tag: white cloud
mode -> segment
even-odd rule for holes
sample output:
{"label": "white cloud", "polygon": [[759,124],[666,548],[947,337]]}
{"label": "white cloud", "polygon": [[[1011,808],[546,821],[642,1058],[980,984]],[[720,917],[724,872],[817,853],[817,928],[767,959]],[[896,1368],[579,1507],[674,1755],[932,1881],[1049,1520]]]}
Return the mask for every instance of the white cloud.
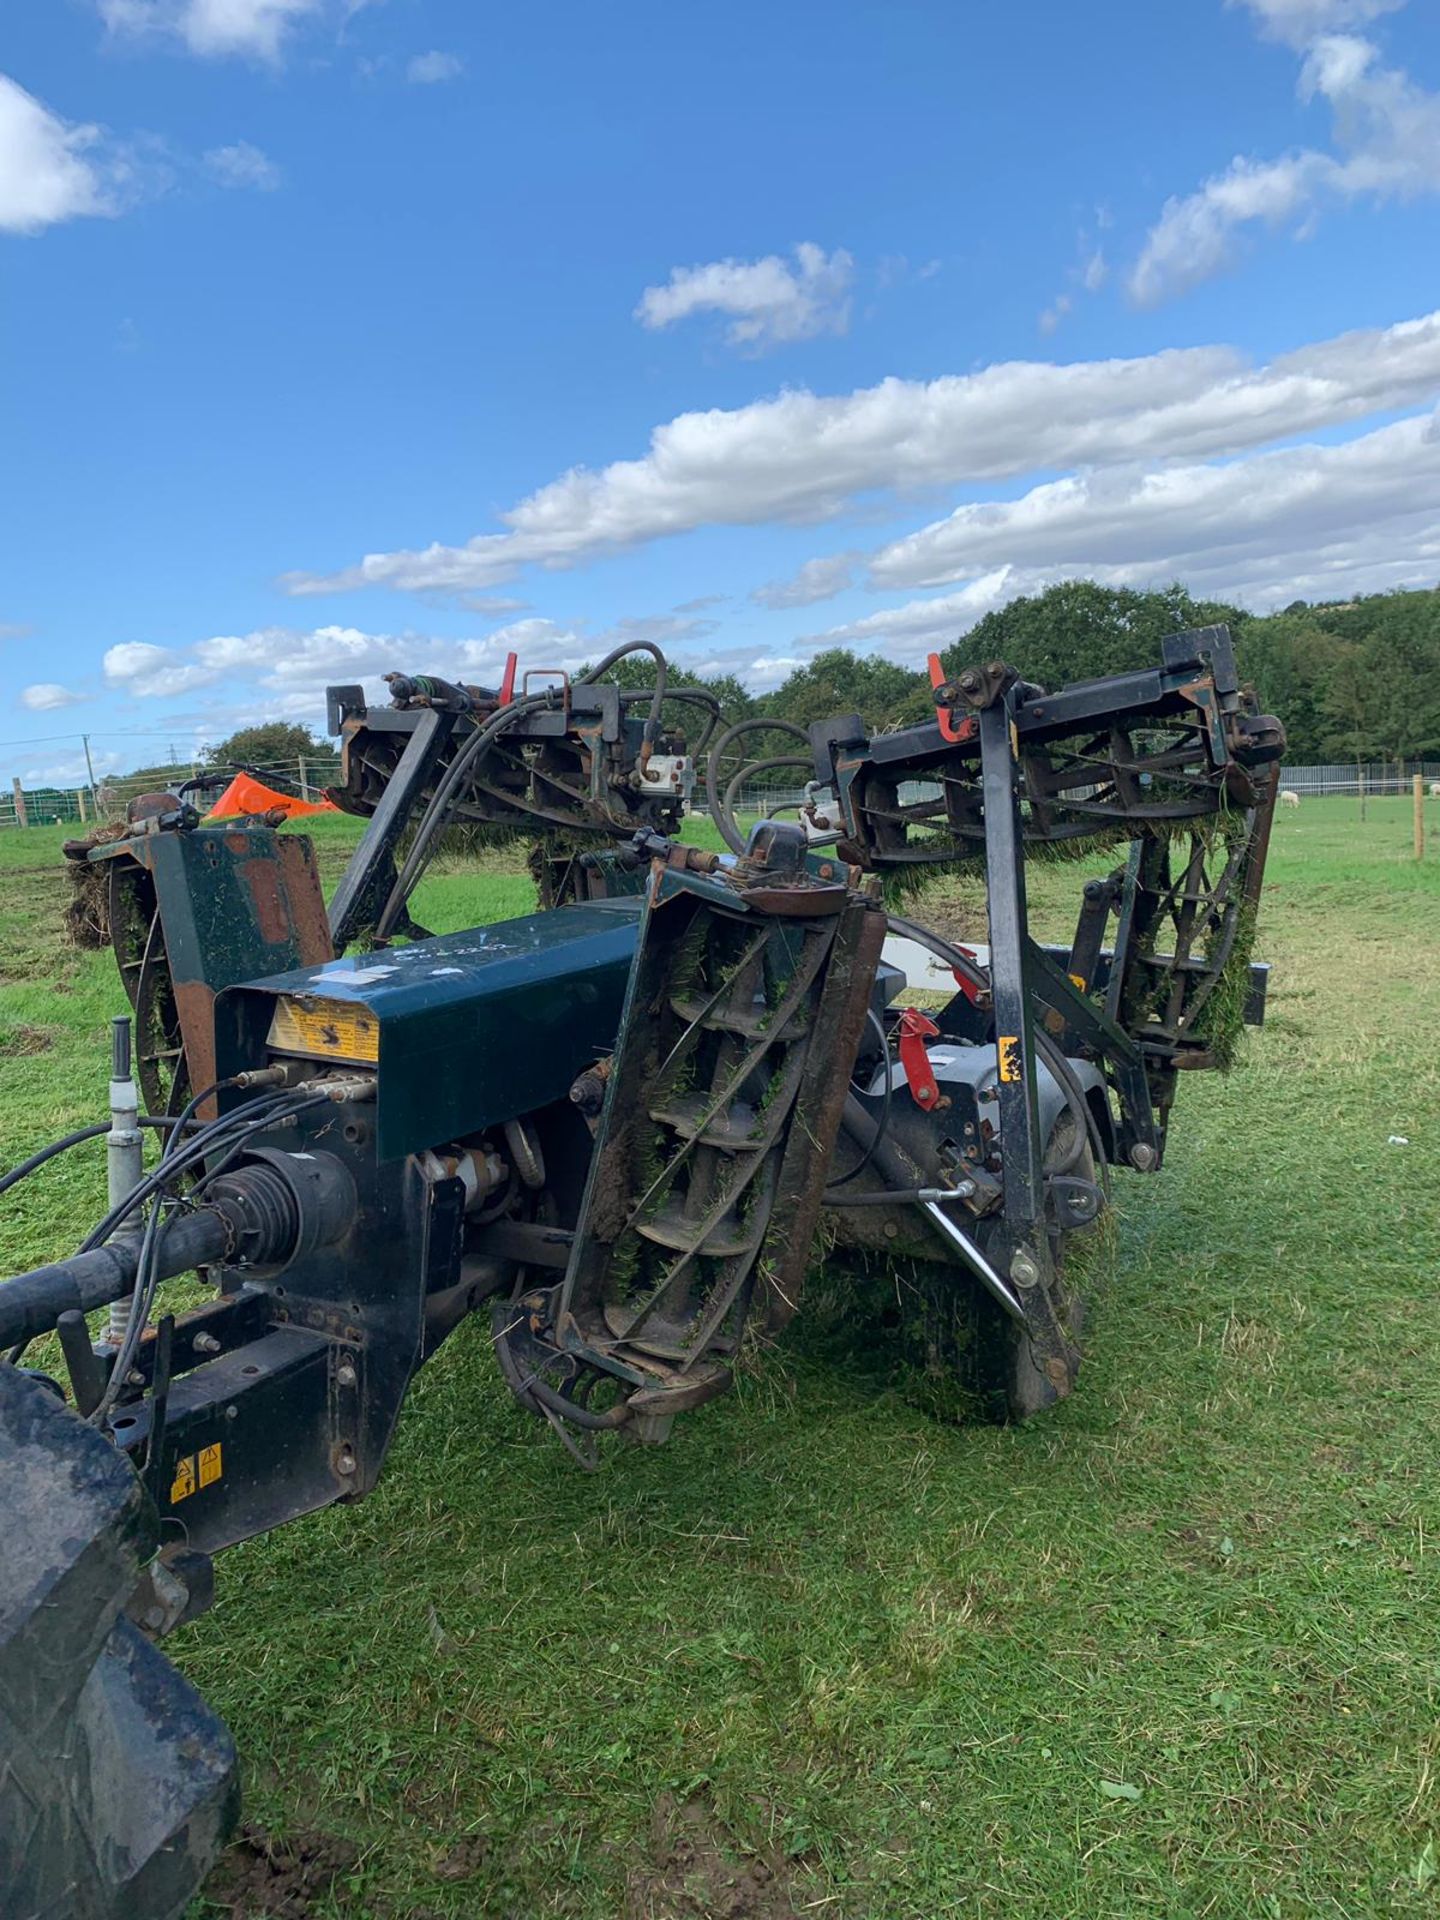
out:
{"label": "white cloud", "polygon": [[1141,306],[1153,306],[1215,275],[1234,261],[1239,235],[1249,227],[1305,229],[1326,205],[1358,201],[1376,203],[1440,193],[1440,96],[1417,86],[1403,71],[1382,66],[1373,43],[1344,33],[1314,35],[1307,21],[1362,18],[1360,5],[1251,2],[1284,38],[1307,51],[1298,86],[1303,100],[1323,99],[1331,110],[1333,152],[1306,147],[1268,161],[1239,156],[1193,193],[1168,199],[1129,276],[1129,293]]}
{"label": "white cloud", "polygon": [[464,60],[452,53],[433,50],[411,58],[406,69],[406,78],[413,84],[433,84],[442,83],[459,76],[464,68]]}
{"label": "white cloud", "polygon": [[929,652],[950,644],[985,616],[1019,595],[1037,590],[1036,581],[1007,565],[984,574],[954,593],[884,609],[819,634],[803,636],[805,644],[851,647],[861,651],[884,650],[888,657],[919,661]]}
{"label": "white cloud", "polygon": [[0,73],[0,231],[31,234],[51,225],[80,216],[110,216],[121,210],[99,154],[104,137],[99,126],[67,123],[7,76]]}
{"label": "white cloud", "polygon": [[[89,769],[82,750],[67,757],[48,762],[30,763],[19,768],[19,777],[23,787],[77,787],[88,784]],[[119,768],[122,758],[119,754],[92,747],[91,760],[96,776],[102,776]]]}
{"label": "white cloud", "polygon": [[[1005,598],[1033,588],[1015,583],[1083,576],[1136,587],[1179,578],[1194,590],[1255,604],[1433,581],[1440,577],[1440,416],[1408,418],[1340,445],[1301,445],[1229,463],[1175,465],[1090,474],[1039,485],[1012,502],[973,504],[881,550],[872,560],[872,581],[881,586],[933,587],[1007,572]],[[877,632],[900,617],[894,612],[873,621]]]}
{"label": "white cloud", "polygon": [[779,685],[794,671],[808,664],[808,657],[801,655],[761,656],[749,661],[739,675],[748,687],[758,692],[767,691]]}
{"label": "white cloud", "polygon": [[595,470],[574,468],[501,515],[506,531],[478,535],[466,544],[375,554],[336,574],[291,574],[285,584],[298,594],[381,585],[415,591],[485,590],[529,567],[565,568],[607,552],[704,526],[817,521],[836,516],[865,496],[1010,477],[1030,471],[1161,458],[1207,458],[1425,402],[1440,388],[1440,312],[1385,329],[1349,333],[1282,355],[1257,368],[1225,346],[1174,349],[1139,358],[1057,364],[1019,361],[926,382],[891,379],[847,395],[822,397],[799,389],[737,409],[683,414],[654,430],[646,455]]}
{"label": "white cloud", "polygon": [[226,188],[272,191],[279,187],[282,177],[278,167],[261,149],[242,139],[235,143],[207,150],[203,156],[203,165],[217,183]]}
{"label": "white cloud", "polygon": [[802,607],[831,597],[852,585],[857,554],[848,552],[806,561],[790,579],[767,583],[753,590],[750,597],[753,602],[774,610]]}
{"label": "white cloud", "polygon": [[1307,46],[1322,35],[1365,24],[1385,14],[1399,10],[1406,0],[1227,0],[1228,5],[1247,8],[1268,36],[1295,46]]}
{"label": "white cloud", "polygon": [[20,705],[32,711],[51,711],[82,702],[89,696],[55,683],[39,683],[25,687],[19,695]]}
{"label": "white cloud", "polygon": [[131,642],[111,646],[103,656],[103,671],[109,685],[141,698],[166,697],[212,682],[218,675],[208,667],[186,663],[170,649],[149,643]]}
{"label": "white cloud", "polygon": [[514,621],[478,638],[442,639],[415,633],[376,633],[334,624],[307,630],[281,626],[207,637],[182,650],[134,641],[112,647],[104,657],[105,678],[111,689],[141,699],[168,699],[206,687],[215,688],[215,697],[197,712],[166,716],[166,727],[193,730],[197,741],[218,738],[238,726],[266,719],[296,719],[319,727],[325,710],[325,688],[331,684],[360,682],[372,703],[389,703],[383,674],[396,670],[434,674],[454,681],[499,686],[509,651],[518,653],[522,669],[559,667],[573,673],[625,641],[644,640],[669,648],[702,638],[714,631],[714,621],[669,615],[621,620],[608,630],[591,634],[582,623],[569,625],[536,616]]}
{"label": "white cloud", "polygon": [[1055,332],[1063,319],[1070,311],[1073,303],[1070,294],[1062,292],[1055,297],[1050,307],[1042,311],[1038,321],[1039,331],[1047,336]]}
{"label": "white cloud", "polygon": [[32,626],[26,623],[0,622],[0,642],[23,639],[30,637],[34,630]]}
{"label": "white cloud", "polygon": [[775,254],[750,262],[731,259],[672,270],[668,284],[646,287],[634,315],[647,329],[660,329],[705,311],[733,316],[725,334],[730,344],[754,352],[827,333],[843,334],[848,328],[853,260],[842,248],[827,255],[820,246],[807,241],[795,247],[795,266]]}
{"label": "white cloud", "polygon": [[97,0],[98,10],[107,28],[114,34],[161,34],[179,39],[189,52],[204,57],[243,55],[271,62],[278,62],[287,33],[302,17],[317,12],[322,0]]}

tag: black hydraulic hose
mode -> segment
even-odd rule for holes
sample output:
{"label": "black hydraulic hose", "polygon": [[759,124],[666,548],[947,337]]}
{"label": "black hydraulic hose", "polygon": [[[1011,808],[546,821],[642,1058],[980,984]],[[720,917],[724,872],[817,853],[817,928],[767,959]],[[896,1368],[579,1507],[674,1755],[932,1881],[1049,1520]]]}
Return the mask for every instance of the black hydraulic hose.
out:
{"label": "black hydraulic hose", "polygon": [[87,1236],[80,1251],[87,1252],[105,1242],[120,1223],[176,1175],[213,1150],[215,1133],[233,1128],[247,1132],[272,1124],[291,1098],[289,1092],[270,1096],[247,1104],[235,1112],[208,1123],[125,1196]]}
{"label": "black hydraulic hose", "polygon": [[[692,759],[697,759],[705,750],[716,728],[723,720],[723,710],[717,698],[706,690],[698,688],[676,688],[668,691],[665,697],[672,702],[686,702],[703,705],[706,710],[706,717],[701,735],[688,749]],[[650,689],[620,689],[621,705],[631,705],[652,697]]]}
{"label": "black hydraulic hose", "polygon": [[[156,1209],[143,1234],[133,1233],[111,1241],[115,1229],[147,1200],[205,1156],[221,1149],[221,1158],[206,1171],[209,1181],[239,1155],[249,1137],[329,1099],[328,1093],[306,1095],[302,1087],[257,1100],[202,1127],[188,1143],[172,1152],[91,1231],[77,1255],[0,1284],[0,1343],[10,1364],[18,1364],[30,1339],[52,1328],[60,1312],[75,1308],[85,1312],[120,1298],[129,1290],[139,1302],[140,1283],[148,1277],[151,1283],[209,1261],[224,1252],[228,1230],[216,1214],[202,1208],[173,1217],[161,1227]],[[133,1310],[130,1322],[137,1342],[139,1331]],[[217,1089],[211,1087],[196,1097],[201,1102]],[[219,1221],[218,1228],[194,1224]],[[178,1131],[166,1145],[174,1147]]]}
{"label": "black hydraulic hose", "polygon": [[651,641],[632,640],[616,647],[597,664],[588,668],[578,676],[576,684],[592,684],[625,657],[638,652],[650,653],[657,663],[655,685],[652,696],[650,713],[646,721],[643,738],[647,744],[652,744],[658,736],[661,725],[661,712],[666,692],[668,673],[668,663],[661,649]]}
{"label": "black hydraulic hose", "polygon": [[[432,843],[444,826],[462,782],[482,754],[525,714],[551,703],[553,690],[523,698],[497,710],[463,742],[436,788],[419,823],[410,851],[377,921],[376,938],[388,938],[427,864]],[[645,744],[652,745],[659,733],[668,672],[665,656],[652,642],[635,640],[621,644],[577,678],[576,684],[591,684],[630,653],[645,652],[653,655],[657,663],[656,682],[644,731]]]}
{"label": "black hydraulic hose", "polygon": [[620,1426],[629,1418],[630,1410],[627,1402],[620,1402],[600,1413],[593,1412],[552,1389],[543,1381],[537,1378],[532,1380],[526,1390],[541,1406],[549,1408],[558,1417],[585,1429],[598,1431],[611,1430]]}
{"label": "black hydraulic hose", "polygon": [[869,1164],[888,1130],[893,1104],[893,1071],[890,1059],[888,1041],[883,1025],[872,1007],[867,1012],[867,1019],[878,1031],[885,1064],[884,1086],[881,1110],[869,1141],[855,1165],[829,1184],[826,1195],[856,1178]]}
{"label": "black hydraulic hose", "polygon": [[[328,1100],[328,1093],[306,1095],[302,1087],[254,1104],[267,1110],[258,1116],[244,1108],[209,1123],[190,1145],[168,1159],[168,1178],[176,1178],[185,1166],[221,1147],[221,1157],[206,1170],[199,1192],[235,1159],[249,1136]],[[162,1209],[166,1200],[161,1183],[141,1239],[125,1336],[115,1357],[104,1393],[89,1417],[93,1422],[101,1421],[114,1404],[127,1379],[136,1348],[148,1320],[158,1286],[163,1277],[159,1253]],[[209,1097],[217,1088],[208,1089],[195,1096],[192,1106]],[[164,1159],[152,1179],[167,1172],[167,1163]],[[167,1272],[184,1271],[171,1266]]]}
{"label": "black hydraulic hose", "polygon": [[[111,1123],[107,1121],[79,1129],[51,1142],[24,1161],[0,1176],[0,1195],[5,1192],[55,1157],[75,1146],[107,1134],[111,1131]],[[172,1116],[138,1115],[136,1124],[162,1130],[172,1130],[182,1123]]]}
{"label": "black hydraulic hose", "polygon": [[[875,1117],[870,1114],[856,1095],[852,1092],[847,1094],[841,1125],[857,1142],[866,1144],[880,1177],[896,1192],[908,1192],[917,1186],[917,1163],[890,1138],[883,1134]],[[828,1186],[824,1191],[827,1204],[834,1189]],[[938,1186],[946,1184],[942,1175],[933,1183]]]}
{"label": "black hydraulic hose", "polygon": [[621,1425],[629,1416],[628,1402],[621,1402],[601,1413],[595,1413],[557,1392],[536,1374],[525,1375],[511,1352],[503,1333],[497,1333],[492,1342],[506,1384],[522,1405],[531,1400],[535,1406],[549,1408],[557,1417],[591,1430],[609,1430]]}
{"label": "black hydraulic hose", "polygon": [[[761,731],[770,732],[797,738],[809,747],[809,737],[803,728],[792,722],[761,717],[743,720],[730,727],[710,750],[706,767],[706,795],[711,815],[731,852],[744,853],[744,840],[722,801],[719,791],[719,776],[725,753],[747,732]],[[753,770],[750,766],[742,764],[741,773]]]}
{"label": "black hydraulic hose", "polygon": [[[742,764],[727,785],[723,800],[724,818],[729,824],[740,845],[736,850],[743,850],[745,839],[735,819],[735,800],[745,780],[762,774],[787,768],[800,769],[808,773],[813,769],[810,757],[792,756],[777,756],[766,759]],[[774,809],[765,817],[773,817]]]}
{"label": "black hydraulic hose", "polygon": [[390,892],[377,922],[376,938],[388,937],[427,865],[433,841],[445,825],[459,787],[475,762],[499,736],[530,712],[549,703],[550,692],[527,697],[495,711],[464,741],[440,780],[419,823],[407,859]]}

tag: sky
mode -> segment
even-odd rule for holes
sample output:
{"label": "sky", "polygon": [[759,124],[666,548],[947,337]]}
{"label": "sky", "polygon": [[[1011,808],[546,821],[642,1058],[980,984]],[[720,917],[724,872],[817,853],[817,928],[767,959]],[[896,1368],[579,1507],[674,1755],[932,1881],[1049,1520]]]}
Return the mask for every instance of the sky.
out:
{"label": "sky", "polygon": [[628,636],[763,691],[825,646],[842,644],[916,665],[1011,597],[1077,575],[1140,588],[1172,581],[1255,608],[1440,581],[1440,8],[1435,0],[820,0],[490,4],[489,0],[6,0],[0,34],[0,783],[80,780],[87,733],[97,775],[181,755],[260,718],[324,725],[323,687],[405,668],[495,685],[510,649],[524,667],[577,666]]}

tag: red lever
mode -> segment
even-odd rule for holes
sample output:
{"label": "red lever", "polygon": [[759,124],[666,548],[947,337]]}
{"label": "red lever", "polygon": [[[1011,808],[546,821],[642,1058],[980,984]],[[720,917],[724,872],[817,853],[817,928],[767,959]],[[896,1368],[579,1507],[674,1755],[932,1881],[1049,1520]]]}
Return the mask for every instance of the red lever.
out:
{"label": "red lever", "polygon": [[911,1095],[917,1105],[927,1112],[937,1106],[941,1096],[931,1065],[925,1042],[939,1035],[940,1029],[929,1017],[915,1009],[902,1009],[897,1028],[900,1060]]}
{"label": "red lever", "polygon": [[[952,971],[960,991],[973,1005],[979,1005],[982,988],[970,977],[956,967]],[[960,944],[959,951],[971,960],[976,960],[977,956],[971,948]]]}
{"label": "red lever", "polygon": [[[942,737],[949,742],[958,744],[974,739],[978,733],[978,723],[974,715],[967,716],[956,725],[951,710],[947,706],[936,705],[936,718]],[[938,690],[947,681],[939,655],[931,652],[928,656],[928,667],[932,689]]]}
{"label": "red lever", "polygon": [[499,692],[498,705],[504,707],[513,703],[514,695],[514,685],[518,661],[518,655],[512,651],[507,654],[505,667]]}

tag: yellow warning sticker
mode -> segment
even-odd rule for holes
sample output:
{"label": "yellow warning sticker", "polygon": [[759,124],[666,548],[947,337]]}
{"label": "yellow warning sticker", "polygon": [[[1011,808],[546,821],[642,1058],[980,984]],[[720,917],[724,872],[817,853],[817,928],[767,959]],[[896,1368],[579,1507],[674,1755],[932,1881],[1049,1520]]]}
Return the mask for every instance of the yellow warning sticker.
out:
{"label": "yellow warning sticker", "polygon": [[1007,1083],[1018,1082],[1022,1076],[1020,1041],[1018,1035],[1001,1035],[998,1039],[998,1067],[1000,1081]]}
{"label": "yellow warning sticker", "polygon": [[217,1442],[201,1448],[198,1457],[198,1484],[203,1488],[222,1478],[222,1444]]}
{"label": "yellow warning sticker", "polygon": [[194,1456],[186,1456],[176,1460],[174,1476],[170,1491],[170,1500],[173,1505],[192,1495],[196,1490],[196,1461]]}
{"label": "yellow warning sticker", "polygon": [[272,1020],[268,1044],[275,1051],[367,1064],[379,1061],[379,1026],[371,1010],[362,1004],[326,999],[307,999],[289,995],[278,998]]}

